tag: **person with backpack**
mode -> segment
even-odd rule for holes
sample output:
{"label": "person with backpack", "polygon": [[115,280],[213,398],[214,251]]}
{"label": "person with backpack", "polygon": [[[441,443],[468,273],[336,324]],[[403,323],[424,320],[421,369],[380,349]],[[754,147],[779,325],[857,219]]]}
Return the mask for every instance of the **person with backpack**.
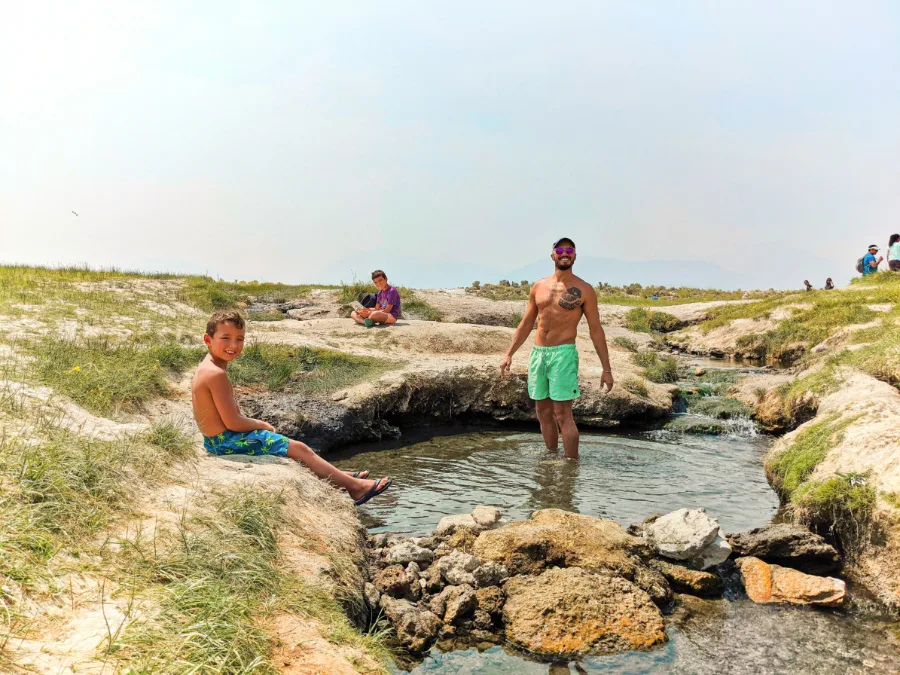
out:
{"label": "person with backpack", "polygon": [[889,239],[888,262],[889,269],[893,271],[900,271],[900,234],[892,234]]}
{"label": "person with backpack", "polygon": [[878,270],[879,263],[883,260],[883,256],[879,256],[876,260],[875,254],[879,251],[878,246],[873,244],[868,247],[868,251],[865,255],[857,261],[856,270],[865,276],[876,273]]}

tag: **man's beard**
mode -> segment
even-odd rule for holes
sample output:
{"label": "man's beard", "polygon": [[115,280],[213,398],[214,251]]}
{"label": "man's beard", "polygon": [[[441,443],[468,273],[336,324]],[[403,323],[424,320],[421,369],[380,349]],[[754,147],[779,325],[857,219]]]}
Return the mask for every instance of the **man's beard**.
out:
{"label": "man's beard", "polygon": [[574,263],[575,262],[563,263],[557,260],[555,264],[557,270],[565,271],[571,269]]}

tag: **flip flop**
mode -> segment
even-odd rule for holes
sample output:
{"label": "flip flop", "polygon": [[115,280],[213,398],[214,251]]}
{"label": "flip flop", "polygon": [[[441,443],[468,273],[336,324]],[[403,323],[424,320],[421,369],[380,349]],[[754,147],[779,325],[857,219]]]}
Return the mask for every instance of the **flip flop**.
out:
{"label": "flip flop", "polygon": [[392,483],[392,479],[388,478],[382,478],[375,482],[370,490],[365,495],[354,502],[357,507],[365,503],[374,497],[382,493],[388,489]]}
{"label": "flip flop", "polygon": [[356,471],[351,474],[350,473],[351,477],[356,478],[363,479],[367,478],[369,474],[369,470],[362,470],[360,471]]}

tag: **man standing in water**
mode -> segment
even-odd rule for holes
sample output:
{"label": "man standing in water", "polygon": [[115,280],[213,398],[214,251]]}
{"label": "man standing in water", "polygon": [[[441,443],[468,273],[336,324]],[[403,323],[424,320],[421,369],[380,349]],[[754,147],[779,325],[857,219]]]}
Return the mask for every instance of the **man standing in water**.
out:
{"label": "man standing in water", "polygon": [[594,347],[603,367],[601,381],[610,392],[614,384],[604,330],[600,322],[597,296],[592,286],[573,274],[572,269],[576,256],[574,241],[564,237],[553,244],[551,256],[556,268],[554,274],[532,284],[527,309],[514,335],[512,343],[500,366],[501,376],[505,376],[515,352],[525,342],[537,319],[537,333],[530,357],[528,376],[528,395],[534,400],[541,431],[548,450],[557,452],[559,435],[561,431],[566,458],[578,459],[579,433],[574,421],[572,410],[573,401],[581,395],[577,380],[578,370],[578,352],[575,344],[578,324],[582,316],[586,318]]}

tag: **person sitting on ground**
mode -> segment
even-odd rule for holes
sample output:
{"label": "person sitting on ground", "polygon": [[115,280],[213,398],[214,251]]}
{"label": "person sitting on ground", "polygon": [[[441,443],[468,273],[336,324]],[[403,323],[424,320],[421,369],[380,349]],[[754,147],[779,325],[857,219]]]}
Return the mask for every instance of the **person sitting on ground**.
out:
{"label": "person sitting on ground", "polygon": [[372,280],[378,291],[374,308],[361,307],[351,313],[351,318],[359,324],[371,327],[376,323],[390,325],[396,323],[401,314],[401,300],[400,295],[396,288],[388,284],[386,274],[381,270],[375,270],[372,274]]}
{"label": "person sitting on ground", "polygon": [[826,290],[832,290],[834,289],[834,285],[832,280],[829,276],[826,280],[824,288]]}
{"label": "person sitting on ground", "polygon": [[814,290],[812,285],[811,284],[808,280],[804,280],[805,287],[806,291],[812,291]]}
{"label": "person sitting on ground", "polygon": [[888,262],[889,269],[893,271],[900,271],[900,234],[892,234],[889,239]]}
{"label": "person sitting on ground", "polygon": [[868,247],[868,252],[863,258],[863,276],[876,273],[878,270],[879,263],[883,260],[883,256],[879,256],[876,260],[875,255],[879,250],[877,246],[873,244]]}
{"label": "person sitting on ground", "polygon": [[226,372],[228,364],[239,357],[244,347],[245,321],[240,313],[232,310],[215,312],[208,321],[204,341],[209,351],[197,369],[192,384],[192,404],[195,420],[204,438],[204,448],[212,455],[275,455],[300,461],[318,477],[331,480],[335,485],[346,490],[358,506],[390,488],[392,480],[386,476],[376,481],[367,479],[368,471],[344,472],[333,466],[305,444],[276,433],[274,427],[269,423],[242,415],[235,400],[232,386]]}

